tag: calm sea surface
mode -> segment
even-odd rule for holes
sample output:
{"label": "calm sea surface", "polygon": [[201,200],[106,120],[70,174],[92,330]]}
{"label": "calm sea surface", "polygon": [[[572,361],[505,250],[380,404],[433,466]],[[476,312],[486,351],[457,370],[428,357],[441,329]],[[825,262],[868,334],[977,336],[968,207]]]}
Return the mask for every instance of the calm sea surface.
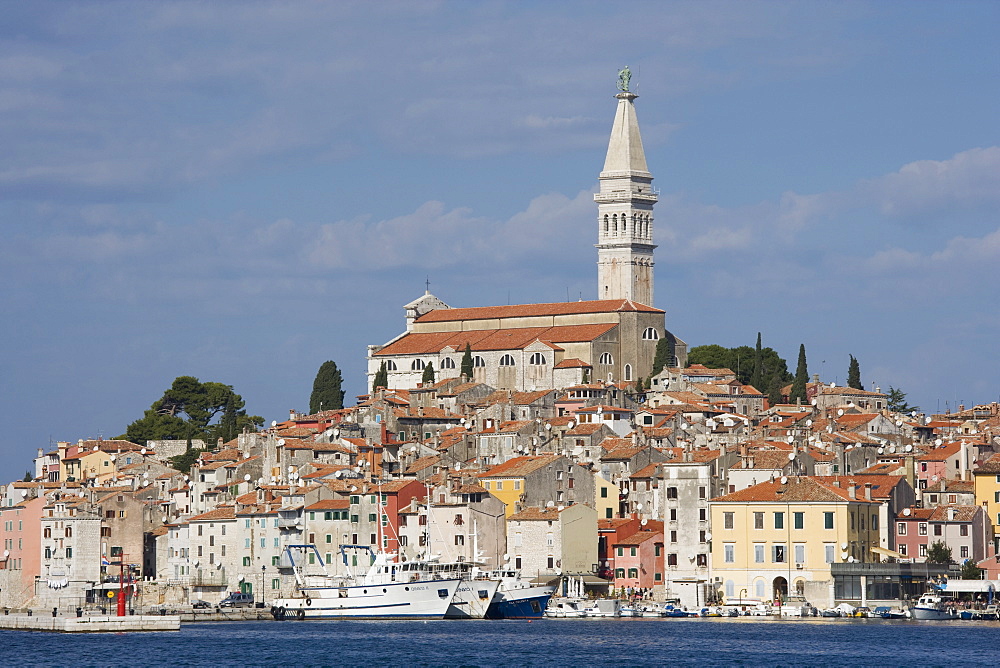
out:
{"label": "calm sea surface", "polygon": [[0,664],[7,666],[320,666],[581,666],[602,665],[627,666],[695,665],[704,666],[947,666],[1000,665],[1000,623],[887,621],[859,619],[760,621],[740,619],[676,619],[392,622],[270,622],[185,624],[179,633],[77,635],[0,631]]}

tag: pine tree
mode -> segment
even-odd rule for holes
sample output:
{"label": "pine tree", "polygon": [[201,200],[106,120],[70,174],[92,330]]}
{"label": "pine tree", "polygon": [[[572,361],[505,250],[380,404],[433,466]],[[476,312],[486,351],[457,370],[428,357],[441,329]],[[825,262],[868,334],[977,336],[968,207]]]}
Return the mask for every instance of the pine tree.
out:
{"label": "pine tree", "polygon": [[372,394],[379,388],[387,388],[388,384],[388,375],[387,364],[383,360],[378,371],[375,375],[372,384]]}
{"label": "pine tree", "polygon": [[808,372],[804,344],[800,344],[797,368],[790,392],[789,400],[792,404],[800,401],[804,404],[807,400],[807,394]]}
{"label": "pine tree", "polygon": [[750,381],[750,385],[759,390],[764,383],[764,374],[762,354],[762,344],[761,333],[758,332],[757,337],[753,363],[753,369]]}
{"label": "pine tree", "polygon": [[429,385],[433,385],[435,381],[435,372],[432,363],[428,363],[426,367],[424,368],[421,381],[425,386]]}
{"label": "pine tree", "polygon": [[863,390],[863,387],[861,381],[860,368],[858,360],[852,355],[850,355],[850,360],[847,378],[847,383],[848,387],[856,389]]}
{"label": "pine tree", "polygon": [[343,408],[343,401],[345,393],[342,389],[342,375],[335,362],[326,360],[320,367],[315,378],[312,393],[310,397],[310,413],[314,414],[324,410],[333,410]]}
{"label": "pine tree", "polygon": [[460,372],[467,380],[471,380],[473,376],[473,359],[471,351],[471,346],[469,342],[467,342],[465,350],[461,360]]}
{"label": "pine tree", "polygon": [[644,393],[644,385],[642,377],[638,377],[635,382],[634,387],[634,393],[638,395]]}

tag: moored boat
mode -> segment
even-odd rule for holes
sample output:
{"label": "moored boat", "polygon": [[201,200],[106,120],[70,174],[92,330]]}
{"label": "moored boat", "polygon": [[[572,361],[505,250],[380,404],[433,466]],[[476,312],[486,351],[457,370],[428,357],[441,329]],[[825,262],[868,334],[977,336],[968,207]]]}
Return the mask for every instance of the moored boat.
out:
{"label": "moored boat", "polygon": [[919,620],[940,620],[957,619],[958,615],[955,609],[947,604],[947,600],[939,593],[935,592],[929,592],[922,595],[911,609],[912,618]]}
{"label": "moored boat", "polygon": [[534,584],[522,578],[520,572],[514,569],[499,569],[487,573],[491,578],[498,579],[500,583],[496,593],[486,612],[486,619],[530,619],[543,617],[551,599],[556,590],[556,585],[544,584]]}
{"label": "moored boat", "polygon": [[364,549],[372,553],[372,563],[366,574],[358,579],[351,577],[337,578],[324,574],[310,576],[307,583],[300,564],[296,562],[293,550],[300,551],[300,556],[310,551],[315,552],[319,564],[324,563],[314,545],[297,545],[286,548],[286,556],[291,563],[297,584],[295,597],[274,599],[270,612],[276,620],[295,619],[408,619],[412,618],[443,619],[461,583],[461,578],[411,581],[404,576],[399,564],[394,561],[394,555],[372,551],[368,546],[342,546],[342,553],[345,548]]}

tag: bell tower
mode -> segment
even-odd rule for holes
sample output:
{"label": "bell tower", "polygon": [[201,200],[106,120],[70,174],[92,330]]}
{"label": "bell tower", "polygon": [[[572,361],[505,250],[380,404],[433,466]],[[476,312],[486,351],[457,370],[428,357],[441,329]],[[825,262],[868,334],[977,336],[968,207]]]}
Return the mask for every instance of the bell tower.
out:
{"label": "bell tower", "polygon": [[627,66],[619,75],[618,103],[605,163],[600,175],[600,191],[593,196],[598,206],[598,299],[628,299],[652,307],[654,282],[653,271],[653,222],[652,209],[658,198],[650,186],[653,179],[647,167],[633,101],[639,96],[628,90],[630,74]]}

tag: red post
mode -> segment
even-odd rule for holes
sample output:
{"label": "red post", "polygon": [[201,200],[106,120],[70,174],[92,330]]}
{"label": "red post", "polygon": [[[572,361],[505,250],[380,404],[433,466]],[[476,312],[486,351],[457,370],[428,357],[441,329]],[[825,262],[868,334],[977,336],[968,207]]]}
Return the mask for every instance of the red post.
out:
{"label": "red post", "polygon": [[117,616],[122,617],[126,615],[124,580],[124,567],[125,561],[124,554],[120,554],[120,579],[117,606]]}

